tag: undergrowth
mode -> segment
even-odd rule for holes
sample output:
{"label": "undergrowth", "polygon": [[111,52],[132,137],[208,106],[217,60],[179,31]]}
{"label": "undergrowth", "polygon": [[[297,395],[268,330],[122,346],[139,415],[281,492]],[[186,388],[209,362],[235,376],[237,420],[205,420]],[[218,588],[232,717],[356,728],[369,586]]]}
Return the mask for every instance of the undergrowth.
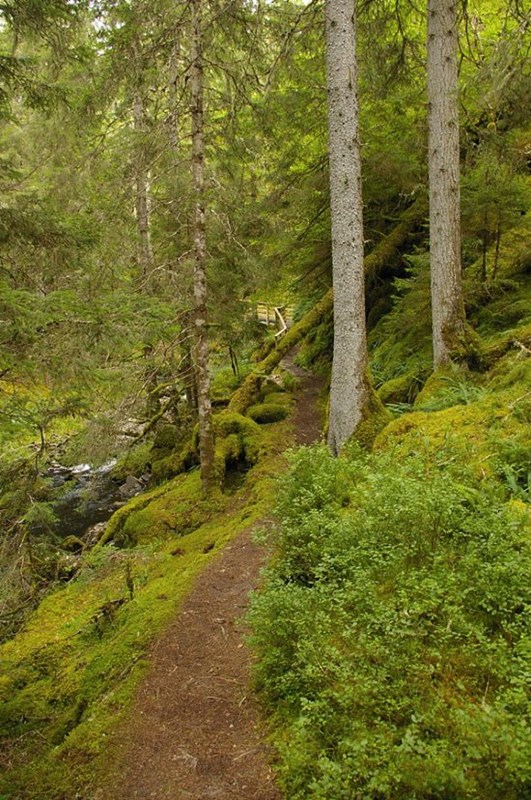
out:
{"label": "undergrowth", "polygon": [[434,798],[522,800],[531,793],[531,740],[528,687],[531,644],[531,563],[529,519],[523,506],[501,502],[497,484],[478,480],[464,466],[452,477],[443,469],[416,456],[398,463],[392,453],[369,456],[354,448],[337,461],[322,447],[300,449],[281,489],[277,507],[278,523],[274,535],[277,555],[269,570],[266,588],[254,598],[251,616],[259,659],[255,677],[265,702],[273,709],[282,784],[290,800],[430,800]]}

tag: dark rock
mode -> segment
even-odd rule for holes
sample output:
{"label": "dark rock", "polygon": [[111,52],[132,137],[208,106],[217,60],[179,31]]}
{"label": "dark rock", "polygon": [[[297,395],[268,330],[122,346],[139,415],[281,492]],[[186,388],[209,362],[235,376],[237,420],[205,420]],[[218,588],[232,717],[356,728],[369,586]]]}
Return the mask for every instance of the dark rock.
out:
{"label": "dark rock", "polygon": [[129,475],[123,484],[119,486],[118,491],[120,495],[124,498],[130,498],[134,496],[140,492],[143,488],[143,483],[133,475]]}

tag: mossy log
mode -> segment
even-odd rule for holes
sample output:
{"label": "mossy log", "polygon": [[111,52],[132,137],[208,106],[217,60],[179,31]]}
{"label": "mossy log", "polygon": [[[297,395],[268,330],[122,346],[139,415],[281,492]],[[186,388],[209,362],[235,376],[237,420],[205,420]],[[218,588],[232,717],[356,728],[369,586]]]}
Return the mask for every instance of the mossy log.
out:
{"label": "mossy log", "polygon": [[[312,330],[333,307],[333,292],[330,288],[321,299],[302,319],[297,322],[277,344],[274,350],[265,357],[247,377],[231,398],[228,408],[242,414],[252,405],[259,392],[262,379],[278,366],[283,357]],[[402,216],[399,222],[389,235],[383,239],[364,260],[366,280],[371,282],[379,273],[396,255],[414,229],[426,215],[426,198],[419,198]]]}
{"label": "mossy log", "polygon": [[425,219],[428,211],[427,198],[421,195],[401,216],[398,223],[386,237],[382,239],[364,259],[364,265],[366,285],[371,285],[380,274],[385,267],[392,263],[412,233]]}
{"label": "mossy log", "polygon": [[318,325],[324,314],[330,310],[333,304],[333,296],[331,288],[316,305],[300,320],[295,324],[278,343],[275,349],[265,358],[259,362],[257,366],[247,377],[231,398],[228,408],[233,411],[243,414],[249,406],[253,404],[259,392],[262,379],[271,372],[290,351],[295,346],[308,334],[311,329]]}

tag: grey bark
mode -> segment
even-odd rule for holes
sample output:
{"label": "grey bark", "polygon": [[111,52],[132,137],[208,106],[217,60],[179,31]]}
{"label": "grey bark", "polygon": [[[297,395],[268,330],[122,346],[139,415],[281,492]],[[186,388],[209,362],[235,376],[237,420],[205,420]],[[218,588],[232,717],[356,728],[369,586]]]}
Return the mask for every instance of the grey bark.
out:
{"label": "grey bark", "polygon": [[450,361],[450,354],[458,336],[463,332],[465,316],[461,282],[459,150],[457,31],[457,0],[428,0],[428,16],[427,45],[429,132],[429,201],[430,255],[434,368],[438,367]]}
{"label": "grey bark", "polygon": [[153,258],[151,242],[150,216],[149,178],[145,139],[146,131],[144,103],[141,91],[138,89],[135,93],[133,107],[133,118],[135,135],[137,140],[135,163],[136,200],[135,206],[138,242],[138,261],[142,279],[147,279],[152,272]]}
{"label": "grey bark", "polygon": [[328,444],[333,454],[338,454],[342,446],[352,435],[361,421],[368,398],[364,276],[362,198],[357,88],[355,0],[326,0],[327,75],[329,128],[329,157],[332,234],[333,287],[334,301],[334,344],[330,399]]}
{"label": "grey bark", "polygon": [[205,188],[204,170],[205,162],[204,131],[203,69],[202,0],[190,0],[192,16],[192,43],[190,77],[192,129],[192,164],[194,199],[193,238],[194,263],[195,345],[195,357],[199,427],[199,440],[201,477],[204,491],[208,491],[212,483],[214,462],[214,443],[210,394],[209,355],[206,306],[207,294],[206,261]]}

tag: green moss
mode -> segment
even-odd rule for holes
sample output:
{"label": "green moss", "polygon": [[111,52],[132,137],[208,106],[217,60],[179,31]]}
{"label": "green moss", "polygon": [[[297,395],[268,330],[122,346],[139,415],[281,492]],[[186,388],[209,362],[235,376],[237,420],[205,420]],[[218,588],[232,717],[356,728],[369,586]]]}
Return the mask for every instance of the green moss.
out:
{"label": "green moss", "polygon": [[481,369],[482,365],[482,353],[481,338],[467,322],[454,336],[452,344],[450,348],[450,357],[453,363],[466,365],[471,369]]}
{"label": "green moss", "polygon": [[429,376],[420,392],[418,393],[414,404],[416,409],[421,409],[428,404],[438,400],[442,394],[448,390],[448,386],[454,381],[457,381],[459,376],[463,376],[464,372],[459,366],[452,365],[441,368]]}
{"label": "green moss", "polygon": [[392,417],[390,413],[385,407],[374,390],[372,385],[372,381],[369,376],[367,379],[368,391],[368,398],[363,413],[362,420],[356,429],[353,439],[367,450],[371,449],[378,434],[388,423]]}
{"label": "green moss", "polygon": [[423,375],[416,372],[409,372],[387,381],[383,385],[378,388],[377,393],[380,400],[383,404],[408,403],[412,403],[415,399],[421,389],[425,379]]}
{"label": "green moss", "polygon": [[68,551],[75,552],[81,552],[85,546],[83,541],[78,537],[74,535],[70,535],[61,540],[61,548]]}
{"label": "green moss", "polygon": [[[501,359],[507,354],[513,353],[518,355],[525,354],[526,350],[531,350],[531,322],[512,329],[501,332],[493,335],[484,341],[482,358],[484,363],[490,368],[495,367],[497,361]],[[526,359],[520,358],[521,363]]]}
{"label": "green moss", "polygon": [[421,454],[433,465],[442,465],[451,472],[467,474],[480,483],[486,479],[498,481],[505,492],[521,498],[528,497],[529,443],[529,425],[531,418],[531,402],[528,388],[531,381],[531,361],[527,359],[523,362],[513,353],[500,360],[481,386],[474,385],[467,374],[456,369],[439,372],[430,378],[415,404],[417,410],[391,422],[376,438],[374,450],[393,450],[398,460]]}
{"label": "green moss", "polygon": [[[238,415],[222,419],[224,457],[234,457],[239,450],[242,429],[249,435],[259,433],[269,452],[250,472],[243,488],[230,499],[232,511],[226,511],[226,502],[219,491],[208,502],[202,499],[198,471],[176,479],[135,499],[115,515],[113,524],[123,536],[142,540],[142,544],[125,551],[101,546],[83,556],[80,576],[46,598],[31,616],[24,630],[0,648],[0,727],[7,740],[9,766],[0,777],[0,795],[13,800],[64,800],[73,796],[91,800],[95,772],[105,776],[113,743],[113,731],[129,705],[138,682],[146,672],[148,644],[175,615],[182,600],[207,562],[216,557],[225,543],[268,513],[272,504],[273,482],[283,464],[279,455],[289,437],[287,420],[270,426],[265,433],[251,420]],[[178,548],[174,547],[176,532],[181,535]],[[156,530],[163,538],[153,542]]]}
{"label": "green moss", "polygon": [[135,498],[116,512],[110,520],[101,543],[112,541],[120,547],[131,547],[150,540],[184,535],[203,524],[223,507],[221,496],[215,491],[205,498],[202,493],[199,472],[195,471],[185,475],[181,475],[159,488]]}
{"label": "green moss", "polygon": [[287,417],[289,413],[289,409],[286,405],[270,402],[253,405],[247,410],[247,415],[256,422],[260,424],[265,424],[279,421]]}
{"label": "green moss", "polygon": [[260,394],[260,397],[262,401],[269,397],[271,395],[276,395],[285,391],[286,391],[286,388],[274,379],[266,378],[263,383]]}
{"label": "green moss", "polygon": [[157,427],[152,446],[154,450],[171,450],[175,448],[179,440],[179,431],[176,426],[168,424],[162,424]]}
{"label": "green moss", "polygon": [[199,464],[199,460],[198,445],[193,440],[186,444],[180,450],[173,452],[168,455],[153,462],[151,468],[152,477],[155,483],[160,484],[173,478]]}
{"label": "green moss", "polygon": [[231,410],[224,410],[213,417],[213,422],[215,434],[218,438],[223,438],[231,434],[236,434],[250,439],[260,437],[260,428],[254,421],[239,413]]}
{"label": "green moss", "polygon": [[245,472],[259,460],[265,453],[264,442],[260,426],[250,418],[229,410],[225,410],[214,416],[213,420],[215,433],[215,470],[220,486],[224,485],[228,472],[233,471]]}

